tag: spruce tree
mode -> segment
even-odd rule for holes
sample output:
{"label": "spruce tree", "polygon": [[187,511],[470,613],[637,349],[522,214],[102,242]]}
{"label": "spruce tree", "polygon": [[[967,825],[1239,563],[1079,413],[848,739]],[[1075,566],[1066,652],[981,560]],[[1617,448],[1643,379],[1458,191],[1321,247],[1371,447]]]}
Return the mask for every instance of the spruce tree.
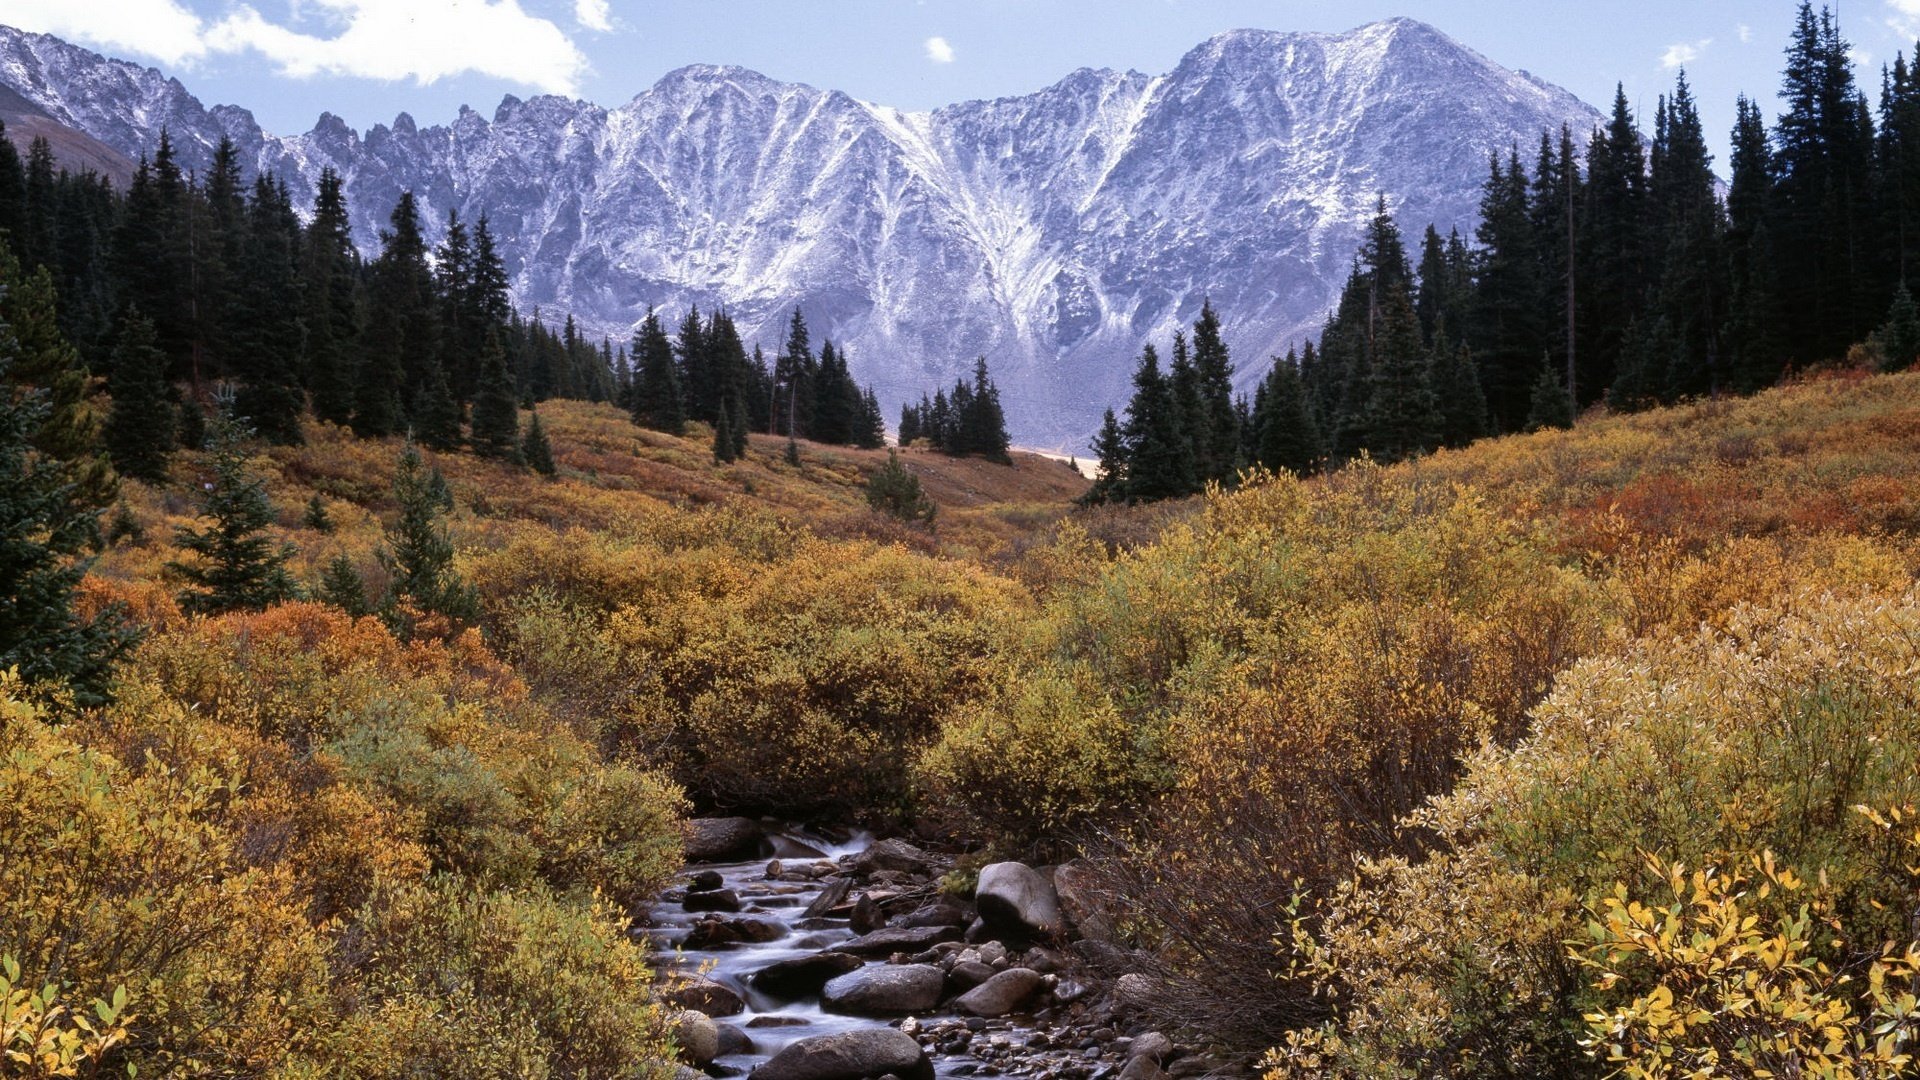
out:
{"label": "spruce tree", "polygon": [[909,446],[920,437],[921,415],[919,408],[911,404],[906,404],[902,406],[897,435],[899,446]]}
{"label": "spruce tree", "polygon": [[323,534],[330,534],[335,530],[335,524],[323,498],[316,492],[310,499],[304,512],[302,521],[305,526]]}
{"label": "spruce tree", "polygon": [[1533,388],[1526,428],[1530,432],[1549,428],[1562,429],[1571,428],[1575,422],[1572,399],[1550,356],[1543,357],[1543,362]]}
{"label": "spruce tree", "polygon": [[297,591],[285,565],[294,553],[290,545],[279,543],[265,532],[275,519],[264,481],[250,470],[243,443],[249,432],[225,408],[210,429],[213,478],[204,485],[199,516],[210,520],[203,528],[177,527],[174,545],[195,558],[170,562],[167,567],[187,583],[178,597],[182,610],[190,614],[214,614],[237,610],[257,610],[294,597]]}
{"label": "spruce tree", "polygon": [[937,513],[937,507],[924,493],[918,477],[903,467],[895,450],[889,448],[887,463],[869,478],[866,491],[867,502],[872,509],[904,522],[925,524],[931,529]]}
{"label": "spruce tree", "polygon": [[722,407],[713,428],[712,453],[716,464],[729,464],[736,459],[732,429],[732,416],[727,408]]}
{"label": "spruce tree", "polygon": [[1222,337],[1218,316],[1207,298],[1193,328],[1192,355],[1207,426],[1207,437],[1199,453],[1203,479],[1226,485],[1234,481],[1240,465],[1239,449],[1241,442],[1239,418],[1234,406],[1232,380],[1234,369],[1229,350]]}
{"label": "spruce tree", "polygon": [[1453,345],[1443,319],[1437,326],[1429,356],[1429,363],[1440,421],[1440,445],[1452,448],[1462,447],[1487,434],[1487,407],[1471,352],[1465,344]]}
{"label": "spruce tree", "polygon": [[230,367],[240,381],[235,401],[237,415],[260,436],[284,446],[302,442],[300,420],[307,401],[301,385],[301,367],[306,331],[300,316],[303,300],[296,253],[299,225],[282,191],[263,175],[258,179],[244,219],[236,287],[225,336],[229,344]]}
{"label": "spruce tree", "polygon": [[53,276],[45,266],[23,276],[18,265],[0,242],[0,313],[10,328],[15,357],[10,378],[0,384],[0,393],[14,385],[44,390],[47,415],[33,435],[35,449],[71,464],[81,497],[96,508],[108,507],[117,495],[113,470],[100,445],[102,418],[92,395],[94,390],[81,357],[60,328]]}
{"label": "spruce tree", "polygon": [[1885,322],[1875,336],[1880,348],[1883,370],[1902,371],[1913,365],[1920,356],[1920,308],[1903,282],[1897,288]]}
{"label": "spruce tree", "polygon": [[1199,490],[1189,442],[1181,428],[1180,410],[1170,382],[1161,371],[1156,351],[1150,343],[1144,349],[1133,379],[1135,392],[1127,410],[1125,431],[1127,467],[1124,491],[1128,502],[1142,502],[1185,496]]}
{"label": "spruce tree", "polygon": [[1127,447],[1124,433],[1113,411],[1110,407],[1104,414],[1102,424],[1091,447],[1097,458],[1097,475],[1091,487],[1082,497],[1082,502],[1088,504],[1127,501]]}
{"label": "spruce tree", "polygon": [[305,232],[303,259],[305,328],[307,333],[307,384],[316,418],[344,426],[353,416],[360,365],[357,360],[359,343],[358,256],[351,240],[348,210],[340,175],[329,166],[319,176],[312,221]]}
{"label": "spruce tree", "polygon": [[1285,471],[1304,476],[1315,470],[1323,455],[1319,433],[1295,359],[1291,353],[1287,358],[1276,361],[1257,391],[1251,422],[1255,432],[1252,461],[1271,471]]}
{"label": "spruce tree", "polygon": [[512,378],[498,332],[490,329],[483,349],[479,380],[472,408],[471,441],[474,452],[480,456],[499,460],[516,461],[519,455],[518,405]]}
{"label": "spruce tree", "polygon": [[104,439],[115,467],[123,475],[149,483],[160,483],[166,479],[168,463],[175,444],[175,409],[168,399],[168,388],[165,378],[165,359],[158,348],[151,322],[131,308],[123,314],[115,334],[110,383],[112,401]]}
{"label": "spruce tree", "polygon": [[[80,500],[71,464],[34,452],[30,441],[50,413],[44,390],[23,393],[0,392],[0,670],[16,669],[29,684],[65,683],[83,706],[106,701],[112,664],[132,647],[134,637],[115,608],[84,619],[73,610],[73,595],[87,566],[77,558],[97,533],[98,511]],[[10,329],[0,320],[0,385],[8,379],[17,351]]]}
{"label": "spruce tree", "polygon": [[458,449],[462,441],[460,408],[453,398],[444,368],[437,359],[429,362],[425,383],[418,389],[410,412],[413,418],[413,432],[422,444],[431,449],[443,451]]}
{"label": "spruce tree", "polygon": [[1379,461],[1394,462],[1427,452],[1440,442],[1442,425],[1426,349],[1422,346],[1417,319],[1404,283],[1394,287],[1385,295],[1369,374],[1371,378],[1366,415],[1366,449]]}
{"label": "spruce tree", "polygon": [[315,600],[337,608],[356,618],[374,614],[373,607],[367,595],[364,579],[350,558],[342,554],[335,556],[324,568],[314,591]]}
{"label": "spruce tree", "polygon": [[556,468],[549,441],[537,411],[530,418],[521,447],[521,456],[528,466],[541,475],[550,477],[555,475]]}
{"label": "spruce tree", "polygon": [[672,345],[656,312],[650,309],[634,339],[633,352],[636,363],[633,416],[636,423],[644,427],[674,435],[683,433],[686,417],[683,402],[683,391]]}
{"label": "spruce tree", "polygon": [[1011,464],[1009,452],[1010,442],[998,390],[990,378],[985,357],[976,358],[969,413],[961,421],[964,432],[962,437],[968,452],[977,453],[991,460],[1004,464]]}
{"label": "spruce tree", "polygon": [[413,193],[403,192],[390,217],[391,230],[381,233],[382,251],[372,267],[368,324],[363,336],[366,360],[360,367],[352,424],[356,433],[369,438],[394,434],[403,426],[405,401],[433,402],[432,375],[438,366],[434,285]]}
{"label": "spruce tree", "polygon": [[409,441],[401,455],[393,484],[400,515],[387,533],[387,542],[379,557],[391,576],[389,596],[383,607],[391,624],[404,634],[411,634],[413,614],[437,614],[459,624],[473,621],[479,615],[478,593],[459,576],[454,565],[454,548],[443,521],[444,510],[418,449]]}

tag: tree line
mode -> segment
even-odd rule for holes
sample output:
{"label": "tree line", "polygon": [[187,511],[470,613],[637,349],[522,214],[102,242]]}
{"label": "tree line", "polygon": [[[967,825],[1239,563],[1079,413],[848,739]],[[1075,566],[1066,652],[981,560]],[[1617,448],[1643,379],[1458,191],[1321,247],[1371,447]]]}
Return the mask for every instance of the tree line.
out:
{"label": "tree line", "polygon": [[[1902,55],[1882,71],[1878,109],[1869,105],[1834,16],[1802,2],[1782,72],[1783,111],[1770,130],[1757,103],[1743,95],[1737,103],[1727,186],[1721,192],[1694,96],[1683,71],[1654,107],[1651,137],[1643,135],[1621,87],[1607,119],[1580,148],[1571,129],[1542,133],[1530,169],[1516,147],[1490,160],[1472,240],[1428,226],[1412,259],[1383,197],[1321,337],[1278,359],[1250,402],[1235,403],[1241,421],[1237,465],[1306,472],[1366,454],[1386,462],[1496,434],[1566,424],[1591,405],[1627,412],[1697,396],[1750,392],[1772,385],[1786,372],[1849,358],[1900,369],[1920,358],[1920,310],[1907,288],[1908,271],[1920,267],[1920,68]],[[1164,375],[1152,350],[1141,358],[1125,420],[1109,417],[1094,445],[1112,479],[1096,489],[1096,498],[1145,499],[1187,494],[1236,474],[1209,472],[1193,432],[1220,432],[1182,412],[1179,367]]]}
{"label": "tree line", "polygon": [[899,444],[904,447],[923,440],[936,449],[953,456],[978,455],[1003,464],[1011,463],[1009,437],[998,390],[989,376],[986,359],[977,357],[972,382],[957,378],[950,391],[937,389],[930,399],[924,393],[919,403],[903,405],[897,435]]}
{"label": "tree line", "polygon": [[442,242],[430,248],[414,196],[403,192],[393,209],[376,258],[364,260],[352,240],[342,179],[331,169],[322,170],[309,222],[302,223],[283,180],[266,173],[244,183],[237,149],[224,139],[204,175],[182,170],[167,131],[121,193],[98,174],[57,169],[45,139],[34,139],[23,157],[0,129],[0,228],[5,236],[8,319],[24,337],[12,381],[49,390],[54,423],[78,411],[104,378],[114,404],[112,415],[97,419],[114,462],[124,474],[155,480],[175,446],[197,444],[216,387],[232,386],[234,414],[262,437],[281,443],[298,442],[305,412],[373,438],[410,429],[424,445],[447,450],[472,441],[479,451],[518,457],[516,406],[557,396],[605,400],[614,393],[611,345],[586,340],[569,315],[558,330],[512,310],[505,268],[485,216],[470,224],[451,212]]}
{"label": "tree line", "polygon": [[679,435],[690,420],[712,426],[714,457],[721,462],[733,461],[745,450],[748,433],[757,432],[874,449],[884,444],[884,423],[876,394],[852,379],[845,350],[824,339],[816,356],[804,316],[797,308],[790,317],[788,340],[770,368],[758,344],[749,356],[732,317],[720,309],[703,318],[696,306],[681,320],[676,337],[669,338],[658,312],[650,310],[634,335],[631,361],[624,352],[614,359],[616,398],[642,427]]}

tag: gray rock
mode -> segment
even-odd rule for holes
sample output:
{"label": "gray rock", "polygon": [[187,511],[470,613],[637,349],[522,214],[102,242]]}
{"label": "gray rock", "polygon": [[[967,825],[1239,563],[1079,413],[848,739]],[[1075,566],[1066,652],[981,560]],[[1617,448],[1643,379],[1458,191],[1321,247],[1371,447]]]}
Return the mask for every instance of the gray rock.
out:
{"label": "gray rock", "polygon": [[705,1014],[688,1008],[674,1015],[671,1024],[671,1033],[682,1061],[697,1067],[711,1063],[719,1054],[719,1034],[715,1022]]}
{"label": "gray rock", "polygon": [[685,824],[685,857],[689,863],[737,861],[757,857],[766,851],[765,834],[759,822],[743,817],[689,819]]}
{"label": "gray rock", "polygon": [[1003,862],[988,865],[980,871],[976,893],[976,903],[981,917],[991,929],[997,932],[1021,937],[1056,933],[1063,927],[1058,899],[1053,887],[1035,870],[1018,862]]}
{"label": "gray rock", "polygon": [[1052,880],[1062,912],[1080,937],[1100,941],[1110,940],[1113,934],[1112,920],[1097,891],[1095,875],[1090,865],[1079,859],[1056,867]]}
{"label": "gray rock", "polygon": [[1170,1058],[1174,1049],[1171,1040],[1165,1035],[1159,1032],[1148,1032],[1135,1038],[1128,1051],[1130,1058],[1148,1057],[1157,1062],[1164,1062]]}
{"label": "gray rock", "polygon": [[829,980],[859,969],[864,963],[859,956],[842,952],[824,952],[813,955],[778,962],[756,971],[748,980],[754,988],[775,997],[790,1000],[817,994]]}
{"label": "gray rock", "polygon": [[1146,1056],[1135,1056],[1129,1060],[1119,1073],[1117,1080],[1169,1080],[1168,1076],[1153,1058]]}
{"label": "gray rock", "polygon": [[830,883],[803,912],[803,918],[819,918],[843,902],[851,887],[851,879],[841,878]]}
{"label": "gray rock", "polygon": [[964,993],[986,982],[995,975],[994,969],[976,959],[956,962],[948,974],[952,988],[957,992]]}
{"label": "gray rock", "polygon": [[934,1072],[930,1061],[915,1039],[889,1027],[816,1036],[795,1041],[750,1074],[750,1080],[868,1080],[892,1074],[904,1080],[933,1080]]}
{"label": "gray rock", "polygon": [[665,1003],[699,1012],[710,1017],[735,1015],[744,1010],[744,1002],[732,989],[714,980],[703,977],[693,977],[667,990],[660,998]]}
{"label": "gray rock", "polygon": [[894,871],[915,874],[925,873],[932,865],[931,857],[925,852],[907,841],[898,838],[878,841],[855,857],[852,864],[855,871],[864,875],[882,871]]}
{"label": "gray rock", "polygon": [[958,1012],[983,1017],[1000,1017],[1016,1011],[1037,995],[1044,985],[1044,978],[1038,973],[1026,968],[1011,968],[996,974],[955,1001],[953,1007]]}
{"label": "gray rock", "polygon": [[693,892],[712,891],[720,888],[724,885],[724,877],[717,871],[709,869],[701,871],[691,876],[688,886],[688,891]]}
{"label": "gray rock", "polygon": [[722,1057],[735,1055],[752,1053],[755,1047],[750,1036],[740,1027],[729,1023],[715,1022],[718,1047],[718,1056]]}
{"label": "gray rock", "polygon": [[869,957],[884,957],[897,952],[912,954],[924,951],[939,943],[957,939],[959,931],[952,927],[894,928],[890,926],[833,946],[829,951]]}
{"label": "gray rock", "polygon": [[945,988],[945,973],[935,966],[923,964],[870,965],[828,981],[822,988],[822,1006],[833,1012],[865,1016],[892,1016],[928,1012],[939,1004]]}
{"label": "gray rock", "polygon": [[682,903],[683,909],[689,912],[739,912],[743,904],[735,891],[727,889],[688,893]]}
{"label": "gray rock", "polygon": [[906,916],[903,926],[911,927],[942,926],[965,927],[972,917],[965,906],[949,898],[941,898],[923,905]]}
{"label": "gray rock", "polygon": [[1119,977],[1113,986],[1112,997],[1115,1008],[1122,1012],[1135,1012],[1149,1004],[1156,994],[1156,985],[1152,979],[1140,973],[1128,973]]}

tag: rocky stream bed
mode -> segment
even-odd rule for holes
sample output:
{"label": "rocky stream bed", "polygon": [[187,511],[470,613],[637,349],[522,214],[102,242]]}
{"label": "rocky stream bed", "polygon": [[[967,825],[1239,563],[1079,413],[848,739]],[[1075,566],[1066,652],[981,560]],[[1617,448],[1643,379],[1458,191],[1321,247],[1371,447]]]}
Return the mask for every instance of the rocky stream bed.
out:
{"label": "rocky stream bed", "polygon": [[1010,861],[984,867],[972,900],[944,895],[939,885],[951,862],[902,840],[834,839],[742,818],[698,819],[690,825],[687,871],[635,932],[649,937],[667,977],[684,1080],[745,1076],[753,1080],[931,1080],[938,1077],[1030,1076],[1051,1080],[1181,1080],[1196,1076],[1245,1074],[1245,1063],[1225,1062],[1186,1049],[1137,1019],[1145,976],[1096,977],[1075,952],[1079,924],[1097,925],[1099,914],[1077,886],[1074,868],[1031,867]]}

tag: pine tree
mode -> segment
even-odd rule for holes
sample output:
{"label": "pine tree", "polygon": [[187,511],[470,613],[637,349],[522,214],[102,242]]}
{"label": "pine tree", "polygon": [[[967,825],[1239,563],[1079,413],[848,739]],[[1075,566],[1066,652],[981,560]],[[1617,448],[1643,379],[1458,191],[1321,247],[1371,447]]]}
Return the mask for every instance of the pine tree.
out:
{"label": "pine tree", "polygon": [[1533,388],[1526,430],[1537,431],[1548,428],[1567,429],[1574,425],[1574,416],[1572,399],[1550,356],[1543,357],[1543,362]]}
{"label": "pine tree", "polygon": [[391,624],[404,634],[411,635],[414,614],[436,614],[459,624],[478,618],[478,593],[460,578],[454,566],[454,549],[442,520],[444,508],[432,489],[431,478],[417,449],[410,441],[403,451],[395,474],[394,488],[400,511],[379,558],[391,576],[389,596],[383,607]]}
{"label": "pine tree", "polygon": [[633,352],[636,363],[633,416],[638,425],[678,436],[684,429],[686,417],[683,404],[683,393],[672,345],[665,332],[657,313],[650,309],[634,339]]}
{"label": "pine tree", "polygon": [[[1481,221],[1476,233],[1480,246],[1480,269],[1468,337],[1473,342],[1492,424],[1498,432],[1522,427],[1528,410],[1530,387],[1541,354],[1549,346],[1545,315],[1550,309],[1539,268],[1538,243],[1530,210],[1528,180],[1516,155],[1509,155],[1505,168],[1495,155],[1480,205]],[[1581,349],[1582,384],[1606,386],[1612,374],[1591,365],[1598,351],[1591,343]],[[1581,325],[1595,325],[1592,316],[1582,316]],[[1582,294],[1592,296],[1591,285]]]}
{"label": "pine tree", "polygon": [[323,498],[316,492],[310,499],[304,512],[302,521],[306,527],[327,535],[334,531],[335,524]]}
{"label": "pine tree", "polygon": [[1124,490],[1128,502],[1152,501],[1189,495],[1199,490],[1188,440],[1181,429],[1179,407],[1170,382],[1161,372],[1156,352],[1150,343],[1144,349],[1133,379],[1135,392],[1128,407],[1125,431],[1127,468]]}
{"label": "pine tree", "polygon": [[1105,411],[1102,424],[1091,447],[1098,458],[1097,476],[1093,484],[1082,497],[1082,502],[1088,504],[1127,501],[1127,447],[1124,433],[1113,411],[1110,407]]}
{"label": "pine tree", "polygon": [[1920,356],[1920,308],[1903,282],[1897,288],[1886,321],[1875,336],[1880,348],[1883,370],[1898,371],[1908,369]]}
{"label": "pine tree", "polygon": [[483,349],[479,380],[472,410],[471,441],[475,454],[499,460],[516,461],[519,455],[518,405],[512,378],[498,332],[490,329]]}
{"label": "pine tree", "polygon": [[884,417],[877,396],[870,387],[861,391],[853,440],[855,446],[862,449],[879,449],[885,445],[885,432]]}
{"label": "pine tree", "polygon": [[732,426],[732,418],[729,411],[722,407],[713,429],[712,454],[716,464],[729,464],[736,459]]}
{"label": "pine tree", "polygon": [[460,406],[454,401],[443,366],[436,360],[430,362],[425,383],[418,389],[410,412],[413,418],[413,432],[420,442],[431,449],[443,451],[458,449],[462,441]]}
{"label": "pine tree", "polygon": [[1239,453],[1241,438],[1239,419],[1234,406],[1232,380],[1234,369],[1229,350],[1222,337],[1219,319],[1209,300],[1203,300],[1202,312],[1193,327],[1192,356],[1198,379],[1198,388],[1207,422],[1207,438],[1199,454],[1203,479],[1226,485],[1234,482],[1241,464]]}
{"label": "pine tree", "polygon": [[336,556],[324,567],[314,592],[315,598],[322,603],[338,608],[354,618],[359,618],[375,613],[368,597],[364,579],[350,558],[342,554]]}
{"label": "pine tree", "polygon": [[537,410],[530,418],[521,448],[521,456],[528,466],[541,475],[550,477],[555,475],[556,469],[549,440],[545,433]]}
{"label": "pine tree", "polygon": [[776,357],[773,372],[773,408],[776,415],[774,434],[811,435],[809,424],[814,391],[812,380],[816,366],[811,350],[808,326],[797,307],[790,320],[788,340],[782,352]]}
{"label": "pine tree", "polygon": [[[132,647],[134,637],[115,609],[84,619],[73,610],[73,595],[87,567],[75,559],[96,534],[98,511],[79,500],[70,464],[33,451],[30,437],[45,423],[49,411],[43,390],[24,393],[0,392],[0,670],[16,669],[29,684],[65,683],[83,706],[106,701],[112,664]],[[0,385],[6,382],[18,350],[9,328],[0,320]]]}
{"label": "pine tree", "polygon": [[1440,442],[1442,422],[1432,384],[1427,352],[1421,343],[1417,317],[1403,282],[1384,295],[1374,351],[1368,369],[1371,380],[1367,403],[1365,448],[1379,461],[1394,462],[1429,451]]}
{"label": "pine tree", "polygon": [[985,356],[977,357],[967,413],[960,420],[962,441],[968,453],[977,453],[991,460],[1010,465],[1010,439],[1006,429],[1004,413],[997,388],[991,380]]}
{"label": "pine tree", "polygon": [[1462,447],[1487,433],[1487,406],[1479,381],[1477,369],[1467,345],[1453,345],[1443,319],[1437,326],[1429,356],[1429,363],[1440,421],[1440,445],[1452,448]]}
{"label": "pine tree", "polygon": [[112,357],[110,387],[112,402],[104,438],[114,465],[120,474],[149,483],[160,483],[166,479],[168,462],[175,445],[175,409],[168,399],[164,358],[157,347],[152,323],[131,308],[122,317],[116,332]]}
{"label": "pine tree", "polygon": [[1208,474],[1207,452],[1211,444],[1210,415],[1202,398],[1199,379],[1184,332],[1176,330],[1173,339],[1167,379],[1177,409],[1179,426],[1186,441],[1186,454],[1191,462],[1196,481],[1203,481]]}
{"label": "pine tree", "polygon": [[869,478],[866,491],[867,502],[872,509],[908,523],[922,523],[932,528],[938,508],[924,493],[918,477],[903,467],[895,450],[889,449],[887,463]]}
{"label": "pine tree", "polygon": [[10,378],[0,385],[0,392],[13,385],[44,390],[47,415],[33,435],[35,449],[72,465],[81,498],[96,508],[110,506],[117,494],[114,473],[100,445],[102,421],[84,363],[59,326],[57,299],[50,270],[41,266],[23,277],[18,265],[0,242],[0,316],[9,324],[15,357]]}
{"label": "pine tree", "polygon": [[305,328],[307,332],[307,384],[316,418],[343,426],[352,418],[360,369],[357,359],[359,340],[358,255],[351,241],[348,210],[340,176],[329,166],[319,176],[312,223],[306,228],[303,256]]}
{"label": "pine tree", "polygon": [[1305,476],[1315,470],[1322,457],[1321,440],[1295,357],[1290,353],[1287,358],[1276,361],[1257,391],[1251,421],[1254,433],[1252,462],[1271,471],[1286,471]]}
{"label": "pine tree", "polygon": [[177,527],[174,544],[195,559],[169,562],[168,568],[187,583],[179,598],[181,609],[190,614],[214,614],[237,610],[258,610],[295,597],[297,591],[285,565],[293,554],[292,546],[277,543],[265,532],[275,519],[263,480],[251,472],[242,442],[250,433],[225,408],[210,429],[213,477],[203,488],[200,514],[211,521],[203,528]]}
{"label": "pine tree", "polygon": [[909,446],[921,437],[921,413],[919,407],[906,403],[902,408],[897,434],[899,446]]}
{"label": "pine tree", "polygon": [[363,438],[390,435],[400,430],[404,415],[402,401],[431,401],[433,376],[438,364],[433,281],[413,195],[404,191],[390,216],[391,230],[381,233],[382,252],[372,267],[368,325],[364,335],[366,361],[360,367],[352,426]]}
{"label": "pine tree", "polygon": [[303,303],[296,253],[299,225],[283,194],[266,176],[258,178],[243,222],[236,287],[225,334],[229,344],[230,366],[240,383],[235,402],[237,415],[260,436],[284,446],[302,442],[300,419],[307,403],[301,385],[301,367],[306,331],[299,316]]}

